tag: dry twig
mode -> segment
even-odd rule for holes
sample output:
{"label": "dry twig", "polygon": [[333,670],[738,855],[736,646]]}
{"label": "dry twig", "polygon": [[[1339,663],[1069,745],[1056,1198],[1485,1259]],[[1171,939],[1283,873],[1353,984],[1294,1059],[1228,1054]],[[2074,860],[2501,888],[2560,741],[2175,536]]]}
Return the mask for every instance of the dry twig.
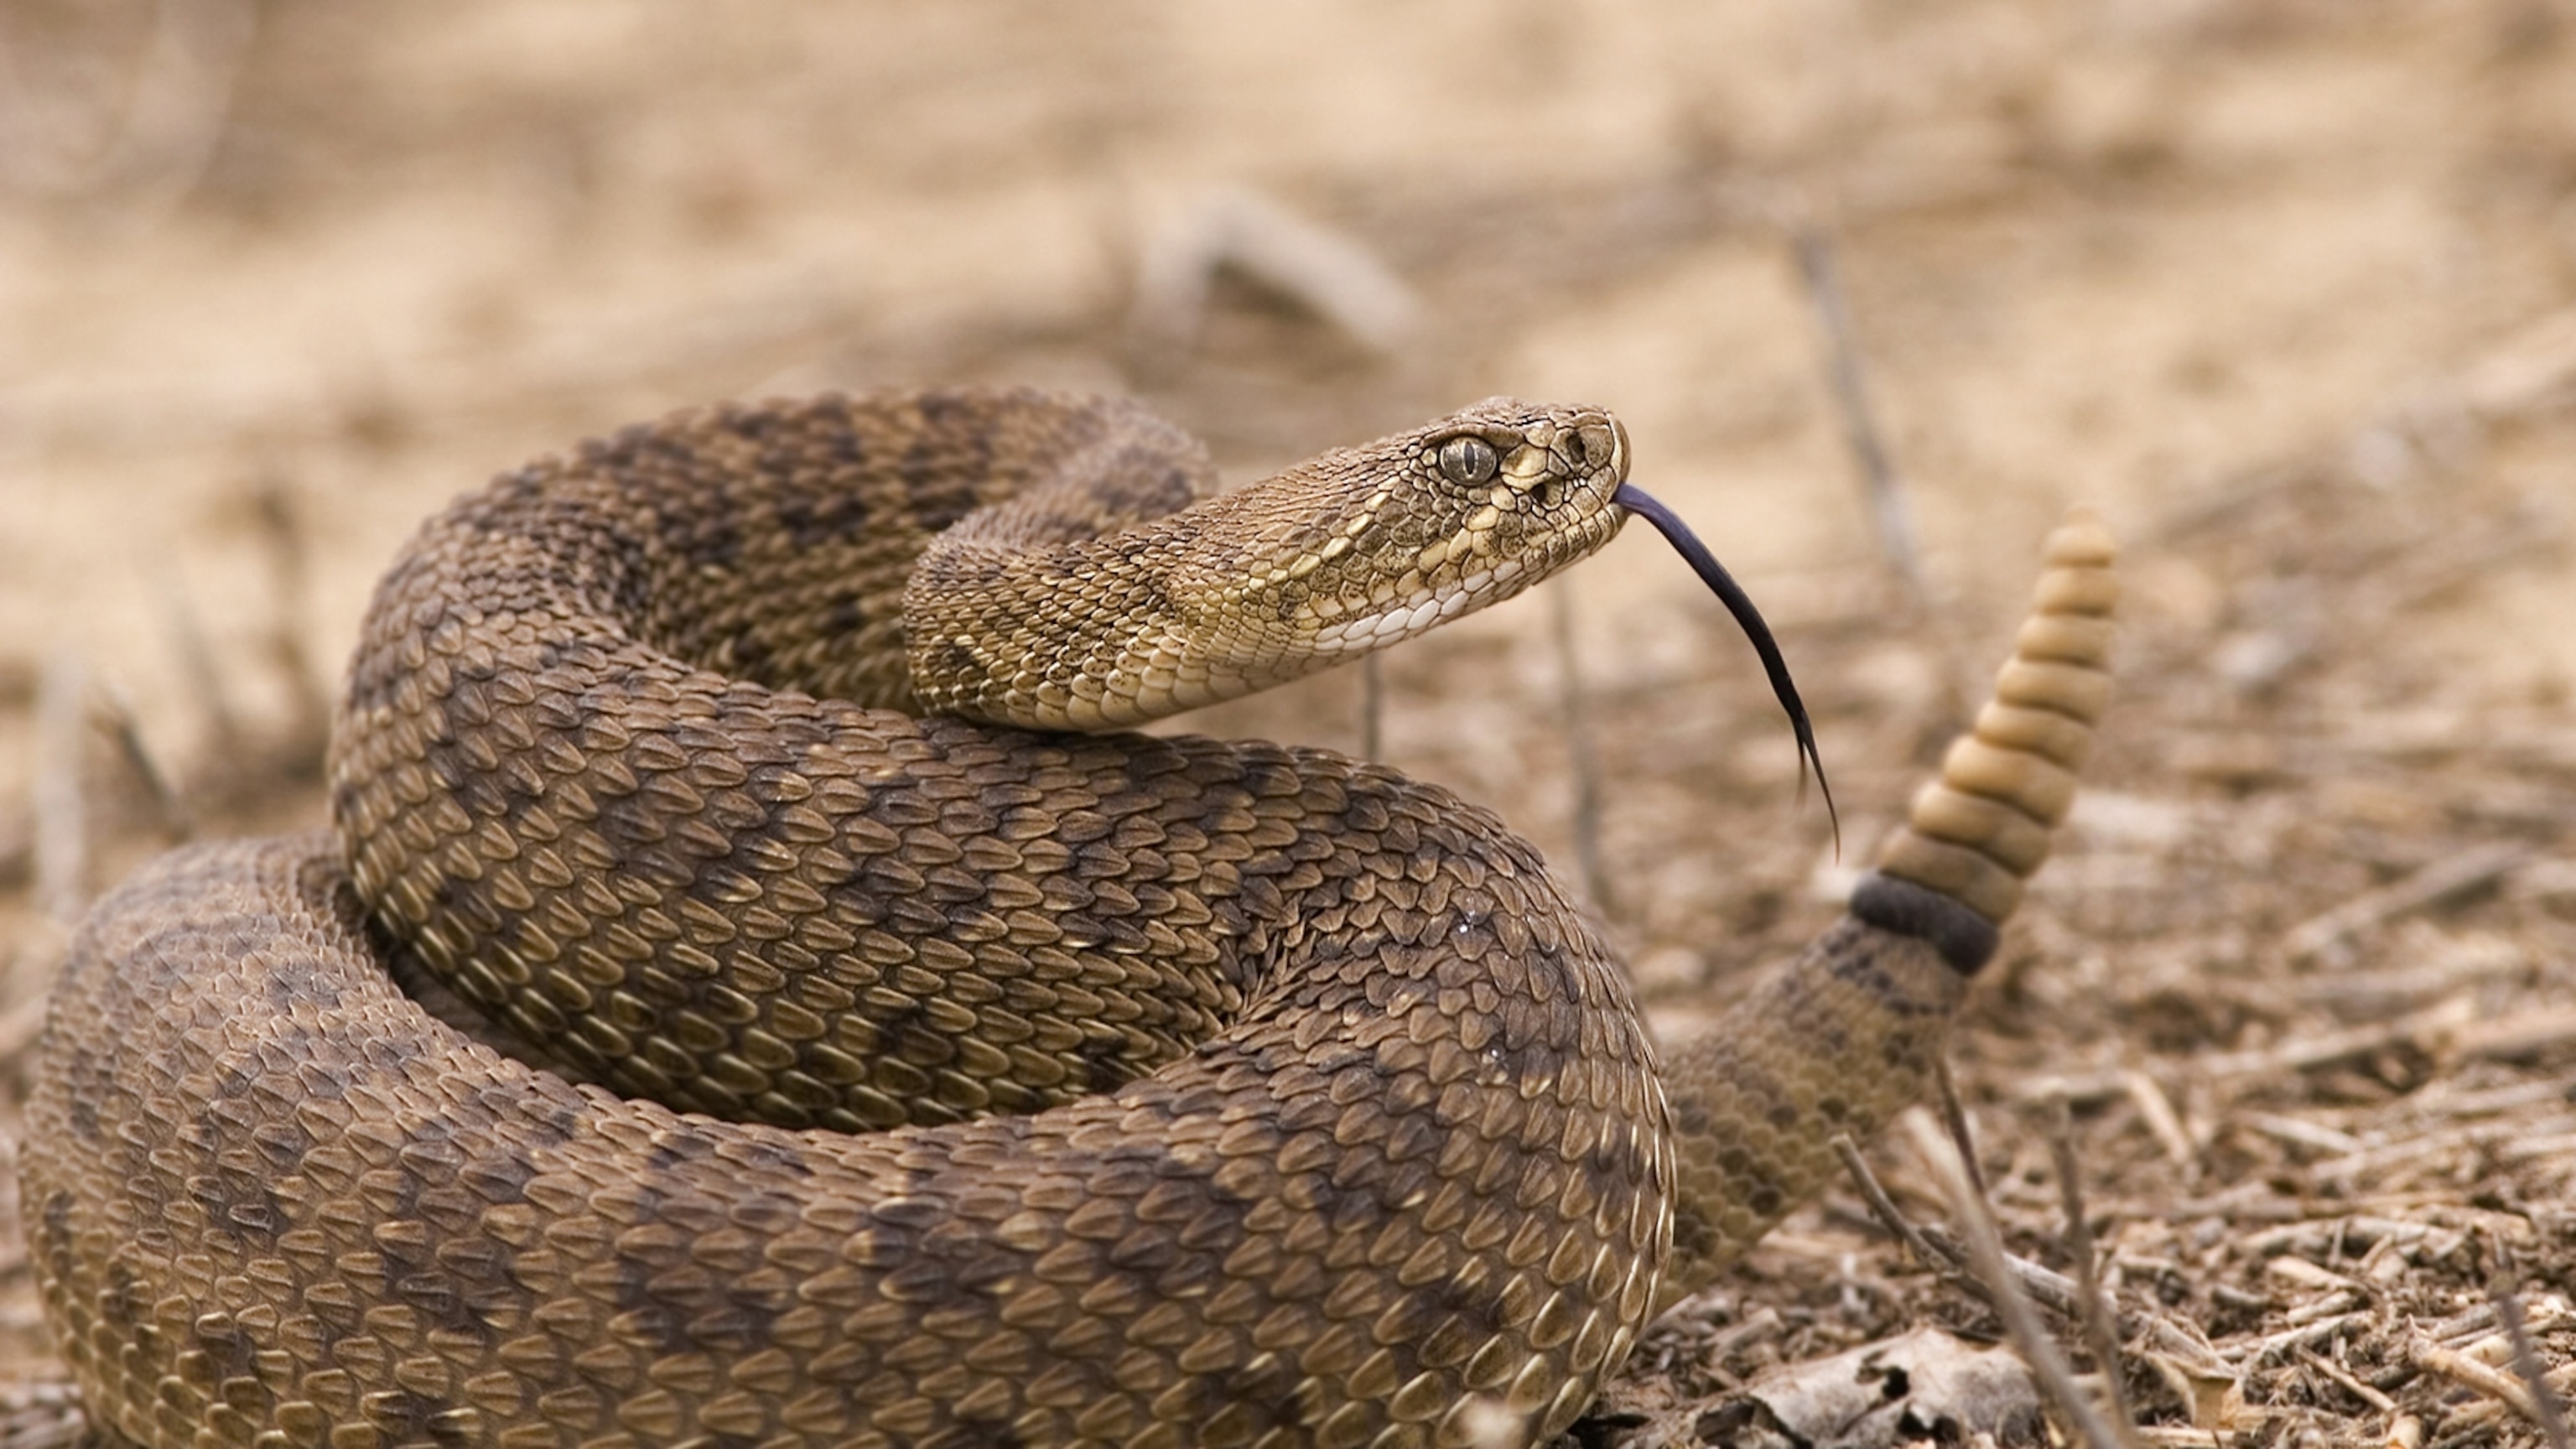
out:
{"label": "dry twig", "polygon": [[271,660],[285,681],[295,711],[284,740],[288,764],[300,771],[318,766],[328,736],[332,693],[306,647],[300,621],[310,588],[308,530],[291,489],[281,480],[271,477],[257,484],[252,501],[273,584],[272,613],[267,644]]}
{"label": "dry twig", "polygon": [[2378,1412],[2393,1413],[2397,1407],[2396,1402],[2383,1393],[2360,1380],[2334,1361],[2308,1347],[2301,1346],[2294,1350],[2299,1360]]}
{"label": "dry twig", "polygon": [[1572,833],[1578,868],[1593,904],[1604,917],[1615,917],[1620,909],[1601,855],[1601,791],[1597,744],[1592,730],[1576,644],[1573,595],[1562,581],[1550,593],[1553,643],[1557,655],[1560,717],[1567,744],[1572,793]]}
{"label": "dry twig", "polygon": [[1849,1135],[1837,1132],[1831,1144],[1876,1219],[1913,1253],[1918,1262],[1936,1271],[1949,1272],[1960,1267],[1958,1256],[1945,1245],[1936,1245],[1921,1228],[1898,1209]]}
{"label": "dry twig", "polygon": [[2359,895],[2289,931],[2282,945],[2292,961],[2308,960],[2354,934],[2411,911],[2449,899],[2486,884],[2530,861],[2533,852],[2516,842],[2489,842],[2434,861],[2391,885]]}
{"label": "dry twig", "polygon": [[163,611],[178,666],[178,679],[194,703],[204,731],[201,749],[208,758],[234,762],[247,757],[245,732],[229,698],[194,601],[189,598],[173,570],[163,591]]}
{"label": "dry twig", "polygon": [[2547,1427],[2544,1412],[2526,1384],[2465,1354],[2444,1347],[2419,1334],[2407,1341],[2407,1356],[2410,1363],[2500,1403],[2533,1425]]}
{"label": "dry twig", "polygon": [[183,843],[194,835],[195,823],[192,811],[144,740],[129,700],[110,678],[102,676],[96,681],[97,707],[121,757],[152,799],[165,841],[172,844]]}
{"label": "dry twig", "polygon": [[2085,1208],[2074,1144],[2071,1111],[2062,1098],[2056,1105],[2051,1124],[2050,1148],[2061,1195],[2067,1253],[2076,1267],[2088,1347],[2094,1357],[2109,1400],[2109,1410],[2114,1421],[2125,1425],[2136,1419],[2129,1403],[2119,1350],[2116,1312],[2100,1279],[2092,1230]]}
{"label": "dry twig", "polygon": [[1935,1056],[1935,1087],[1943,1124],[1958,1153],[1961,1167],[1980,1199],[1987,1194],[1988,1188],[1977,1160],[1977,1150],[1971,1126],[1959,1096],[1947,1055]]}
{"label": "dry twig", "polygon": [[76,919],[86,904],[89,844],[83,758],[88,716],[86,707],[88,672],[84,659],[64,648],[48,658],[40,688],[37,712],[33,850],[38,905],[55,921],[67,924]]}
{"label": "dry twig", "polygon": [[1213,280],[1221,269],[1230,269],[1302,305],[1375,351],[1393,352],[1420,330],[1424,308],[1413,290],[1364,244],[1247,188],[1223,188],[1199,196],[1149,237],[1140,263],[1136,296],[1129,323],[1131,336],[1147,355],[1184,355],[1199,337]]}
{"label": "dry twig", "polygon": [[1790,240],[1826,345],[1829,370],[1845,444],[1855,460],[1870,503],[1881,553],[1903,582],[1918,620],[1931,617],[1930,592],[1909,496],[1893,462],[1868,394],[1853,328],[1831,241],[1817,225],[1801,219],[1790,227]]}
{"label": "dry twig", "polygon": [[2570,1434],[2565,1415],[2547,1380],[2546,1372],[2531,1338],[2516,1283],[2507,1275],[2493,1285],[2491,1296],[2501,1328],[2510,1345],[2513,1366],[2527,1392],[2537,1421],[2553,1449],[2570,1449]]}
{"label": "dry twig", "polygon": [[2058,1410],[2062,1421],[2077,1439],[2095,1449],[2121,1449],[2130,1442],[2122,1426],[2106,1418],[2078,1384],[2071,1365],[2040,1323],[2035,1308],[2011,1267],[1989,1207],[1970,1176],[1954,1142],[1920,1110],[1908,1112],[1904,1120],[1908,1141],[1942,1186],[1962,1231],[1971,1268],[1986,1286],[2016,1348]]}

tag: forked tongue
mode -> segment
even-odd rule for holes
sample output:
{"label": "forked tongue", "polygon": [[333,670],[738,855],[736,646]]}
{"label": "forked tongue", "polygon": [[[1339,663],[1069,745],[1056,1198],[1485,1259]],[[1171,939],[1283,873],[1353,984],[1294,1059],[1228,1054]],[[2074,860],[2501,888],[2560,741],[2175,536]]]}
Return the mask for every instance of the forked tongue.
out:
{"label": "forked tongue", "polygon": [[1622,482],[1612,502],[1650,522],[1683,557],[1735,618],[1760,658],[1774,693],[1790,719],[1801,755],[1801,790],[1810,768],[1824,798],[1839,854],[1839,821],[1808,715],[1775,639],[1752,600],[1686,524],[1661,503],[1632,484]]}

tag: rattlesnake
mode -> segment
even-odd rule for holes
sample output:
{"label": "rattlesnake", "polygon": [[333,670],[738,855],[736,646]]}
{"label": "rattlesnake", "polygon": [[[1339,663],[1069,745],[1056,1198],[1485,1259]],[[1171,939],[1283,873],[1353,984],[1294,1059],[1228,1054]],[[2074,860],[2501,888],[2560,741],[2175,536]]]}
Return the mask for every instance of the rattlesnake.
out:
{"label": "rattlesnake", "polygon": [[1953,1009],[2062,813],[2100,701],[2113,579],[2098,529],[2062,531],[2001,694],[1836,924],[1705,1044],[1658,1057],[1613,954],[1523,841],[1444,790],[1314,748],[1010,728],[1115,726],[1257,686],[1419,631],[1592,551],[1623,521],[1627,436],[1605,413],[1498,401],[1214,498],[1199,446],[1130,404],[971,391],[888,395],[686,413],[511,473],[426,526],[376,594],[334,738],[335,834],[188,848],[111,893],[82,928],[55,994],[23,1151],[22,1202],[48,1318],[101,1437],[155,1445],[1438,1445],[1535,1443],[1570,1423],[1676,1290],[1705,1280],[1821,1180],[1835,1131],[1863,1131],[1921,1091]]}

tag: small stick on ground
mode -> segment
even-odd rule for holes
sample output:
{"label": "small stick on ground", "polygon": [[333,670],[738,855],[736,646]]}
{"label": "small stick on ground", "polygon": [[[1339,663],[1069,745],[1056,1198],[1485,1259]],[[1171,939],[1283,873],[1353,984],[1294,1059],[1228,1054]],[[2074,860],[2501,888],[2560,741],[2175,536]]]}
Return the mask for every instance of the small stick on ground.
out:
{"label": "small stick on ground", "polygon": [[203,755],[215,761],[236,762],[244,759],[246,734],[225,688],[196,606],[174,579],[164,590],[163,606],[181,679],[193,700],[204,729]]}
{"label": "small stick on ground", "polygon": [[300,773],[318,772],[328,735],[332,696],[306,647],[299,624],[308,595],[310,575],[306,528],[291,489],[281,479],[269,478],[257,484],[252,499],[274,584],[273,610],[268,647],[271,659],[284,677],[296,712],[286,737],[289,763]]}
{"label": "small stick on ground", "polygon": [[[1991,1296],[1983,1283],[1970,1272],[1965,1252],[1944,1232],[1911,1222],[1895,1204],[1847,1134],[1837,1134],[1832,1144],[1876,1220],[1911,1251],[1918,1262],[1965,1291],[1992,1304]],[[2079,1313],[2079,1289],[2073,1281],[2041,1265],[2007,1255],[2007,1264],[2024,1292],[2057,1313],[2072,1319]]]}
{"label": "small stick on ground", "polygon": [[2398,1408],[2394,1400],[2356,1377],[2330,1359],[2308,1347],[2300,1346],[2295,1351],[2296,1356],[2311,1368],[2379,1412],[2392,1413]]}
{"label": "small stick on ground", "polygon": [[1906,1245],[1920,1263],[1937,1271],[1956,1271],[1961,1265],[1958,1255],[1945,1245],[1935,1243],[1895,1205],[1848,1133],[1834,1135],[1831,1144],[1874,1216],[1894,1237]]}
{"label": "small stick on ground", "polygon": [[2128,1097],[2170,1161],[2179,1168],[2196,1169],[2199,1163],[2199,1154],[2170,1098],[2154,1078],[2143,1071],[2131,1070],[2124,1073],[2124,1084]]}
{"label": "small stick on ground", "polygon": [[1971,1126],[1956,1089],[1954,1078],[1946,1056],[1935,1056],[1936,1087],[1944,1125],[1959,1155],[1963,1170],[1981,1200],[1988,1194],[1988,1188],[1979,1166]]}
{"label": "small stick on ground", "polygon": [[2510,841],[2487,843],[2440,858],[2396,882],[2358,896],[2292,929],[2284,939],[2284,948],[2293,963],[2316,956],[2350,936],[2395,917],[2480,887],[2520,867],[2533,857],[2530,848]]}
{"label": "small stick on ground", "polygon": [[166,772],[161,768],[145,742],[128,699],[113,681],[102,676],[97,682],[98,710],[123,759],[153,800],[165,839],[171,844],[183,843],[193,837],[195,824],[191,809]]}
{"label": "small stick on ground", "polygon": [[1421,330],[1426,309],[1413,289],[1365,244],[1342,232],[1301,215],[1266,195],[1240,188],[1222,188],[1197,197],[1149,237],[1139,264],[1136,296],[1129,320],[1131,348],[1147,359],[1185,356],[1198,338],[1218,271],[1229,270],[1305,307],[1373,351],[1392,354]]}
{"label": "small stick on ground", "polygon": [[2096,1246],[2085,1207],[2073,1139],[2072,1115],[2062,1098],[2056,1104],[2051,1125],[2050,1146],[2065,1219],[2065,1247],[2076,1267],[2087,1340],[2105,1389],[2112,1418],[2123,1425],[2136,1422],[2128,1399],[2120,1350],[2116,1313],[2101,1283],[2096,1260]]}
{"label": "small stick on ground", "polygon": [[39,689],[36,736],[36,763],[32,794],[34,871],[37,903],[51,919],[66,924],[76,920],[85,906],[88,865],[87,803],[83,775],[84,746],[88,723],[86,662],[76,653],[63,648],[48,659]]}
{"label": "small stick on ground", "polygon": [[1918,619],[1930,617],[1930,592],[1909,497],[1890,456],[1868,395],[1850,314],[1831,241],[1811,221],[1792,224],[1789,237],[1827,348],[1829,377],[1835,393],[1844,440],[1857,463],[1870,505],[1882,553],[1902,581]]}
{"label": "small stick on ground", "polygon": [[2271,1362],[2276,1355],[2294,1352],[2330,1338],[2371,1318],[2373,1314],[2367,1310],[2354,1310],[2333,1315],[2249,1341],[2235,1341],[2221,1352],[2221,1358],[2250,1371]]}
{"label": "small stick on ground", "polygon": [[[2576,1039],[2576,1010],[2542,1010],[2512,1019],[2484,1022],[2472,1020],[2469,1002],[2454,998],[2389,1023],[2286,1040],[2263,1050],[2206,1054],[2188,1062],[2189,1073],[2204,1082],[2279,1075],[2333,1065],[2396,1047],[2439,1053],[2462,1060],[2511,1058],[2551,1050]],[[2018,1099],[2034,1100],[2060,1094],[2081,1103],[2134,1093],[2135,1069],[2121,1068],[2042,1079],[2013,1091]]]}
{"label": "small stick on ground", "polygon": [[1955,1145],[1927,1114],[1917,1110],[1907,1112],[1904,1122],[1909,1142],[1942,1186],[1960,1226],[1971,1267],[1987,1289],[2017,1351],[2075,1439],[2095,1449],[2126,1449],[2130,1439],[2082,1392],[2071,1365],[2041,1324],[2036,1307],[2013,1271],[1989,1209]]}
{"label": "small stick on ground", "polygon": [[2502,1329],[2512,1349],[2512,1364],[2529,1395],[2536,1419],[2553,1449],[2571,1449],[2569,1428],[2563,1411],[2547,1381],[2546,1373],[2529,1333],[2515,1277],[2508,1271],[2491,1286],[2491,1297]]}
{"label": "small stick on ground", "polygon": [[1973,678],[1945,630],[1938,628],[1929,575],[1923,561],[1910,495],[1887,446],[1868,393],[1854,328],[1831,238],[1801,209],[1793,209],[1785,225],[1826,346],[1828,371],[1844,441],[1854,460],[1866,493],[1881,552],[1897,576],[1912,617],[1928,637],[1938,658],[1941,719],[1950,724],[1966,721],[1975,694],[1962,685]]}
{"label": "small stick on ground", "polygon": [[1553,641],[1558,660],[1560,720],[1567,742],[1573,799],[1571,824],[1577,863],[1588,895],[1604,917],[1617,917],[1620,907],[1602,860],[1600,846],[1601,808],[1600,773],[1576,645],[1572,592],[1562,584],[1550,591]]}
{"label": "small stick on ground", "polygon": [[2443,1347],[2419,1335],[2408,1341],[2408,1360],[2416,1366],[2494,1400],[2536,1426],[2547,1427],[2543,1409],[2523,1382],[2464,1354]]}

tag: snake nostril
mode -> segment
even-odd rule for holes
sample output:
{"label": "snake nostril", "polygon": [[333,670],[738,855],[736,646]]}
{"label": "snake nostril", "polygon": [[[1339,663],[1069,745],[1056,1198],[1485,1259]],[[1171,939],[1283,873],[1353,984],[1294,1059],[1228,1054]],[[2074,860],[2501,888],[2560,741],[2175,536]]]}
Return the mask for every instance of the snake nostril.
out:
{"label": "snake nostril", "polygon": [[1587,469],[1599,469],[1611,463],[1621,450],[1611,425],[1605,423],[1586,425],[1579,430],[1582,461]]}

